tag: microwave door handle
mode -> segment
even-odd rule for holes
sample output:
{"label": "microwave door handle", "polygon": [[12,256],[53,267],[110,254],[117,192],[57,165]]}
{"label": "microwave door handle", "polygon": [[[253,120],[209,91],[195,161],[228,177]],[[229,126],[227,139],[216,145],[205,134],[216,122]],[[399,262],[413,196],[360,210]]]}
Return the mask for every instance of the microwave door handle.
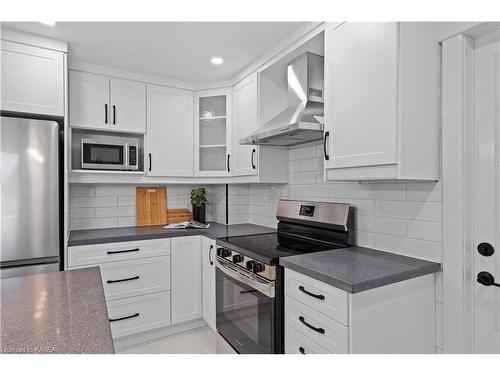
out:
{"label": "microwave door handle", "polygon": [[217,265],[216,263],[217,268],[231,278],[236,280],[260,292],[268,297],[273,298],[275,297],[275,292],[274,283],[272,282],[267,283],[261,282],[254,278],[251,274],[246,272],[243,275],[243,271],[239,272],[228,267],[216,258]]}

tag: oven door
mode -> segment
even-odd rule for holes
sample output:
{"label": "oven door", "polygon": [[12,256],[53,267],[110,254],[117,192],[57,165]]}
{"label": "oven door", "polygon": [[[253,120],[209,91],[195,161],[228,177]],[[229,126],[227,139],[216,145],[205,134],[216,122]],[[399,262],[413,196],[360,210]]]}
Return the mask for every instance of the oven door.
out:
{"label": "oven door", "polygon": [[127,148],[125,143],[111,143],[101,142],[96,140],[82,139],[81,149],[82,169],[100,169],[121,170],[126,169],[126,156]]}
{"label": "oven door", "polygon": [[275,284],[243,269],[217,256],[216,285],[216,329],[239,354],[256,354],[275,353],[276,348],[275,325]]}

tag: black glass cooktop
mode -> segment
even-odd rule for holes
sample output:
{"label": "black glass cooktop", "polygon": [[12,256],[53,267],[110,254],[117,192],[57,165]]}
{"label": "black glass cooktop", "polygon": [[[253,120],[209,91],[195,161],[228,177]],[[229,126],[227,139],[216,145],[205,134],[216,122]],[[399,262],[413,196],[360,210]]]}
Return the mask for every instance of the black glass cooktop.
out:
{"label": "black glass cooktop", "polygon": [[300,254],[324,251],[344,247],[333,244],[300,238],[282,234],[276,233],[242,236],[224,237],[217,239],[217,245],[222,246],[267,264],[274,265],[279,264],[279,258]]}

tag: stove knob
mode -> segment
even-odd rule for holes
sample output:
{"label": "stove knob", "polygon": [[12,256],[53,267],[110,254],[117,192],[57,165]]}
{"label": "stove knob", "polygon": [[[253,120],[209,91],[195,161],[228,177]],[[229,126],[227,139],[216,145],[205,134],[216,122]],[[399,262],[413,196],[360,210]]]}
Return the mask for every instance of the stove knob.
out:
{"label": "stove knob", "polygon": [[255,273],[259,273],[265,270],[265,265],[261,263],[255,263],[253,266],[253,272]]}
{"label": "stove knob", "polygon": [[244,258],[242,255],[237,254],[232,256],[232,261],[235,263],[239,263],[243,262]]}
{"label": "stove knob", "polygon": [[246,262],[246,269],[250,271],[253,271],[253,268],[256,263],[256,262],[251,260]]}
{"label": "stove knob", "polygon": [[217,251],[217,255],[221,257],[226,258],[230,256],[231,256],[231,250],[223,248],[218,248]]}

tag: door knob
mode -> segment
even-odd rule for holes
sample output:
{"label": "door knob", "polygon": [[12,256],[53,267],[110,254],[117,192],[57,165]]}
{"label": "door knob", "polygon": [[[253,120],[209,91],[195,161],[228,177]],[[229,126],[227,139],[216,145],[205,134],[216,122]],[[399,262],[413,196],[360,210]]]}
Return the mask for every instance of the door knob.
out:
{"label": "door knob", "polygon": [[480,272],[479,272],[477,276],[477,281],[481,284],[487,286],[491,286],[491,285],[495,286],[500,287],[500,284],[496,283],[495,284],[495,279],[493,275],[491,273],[484,271]]}
{"label": "door knob", "polygon": [[482,242],[484,243],[480,243],[477,247],[478,252],[482,255],[487,257],[493,255],[494,253],[494,248],[490,243]]}

